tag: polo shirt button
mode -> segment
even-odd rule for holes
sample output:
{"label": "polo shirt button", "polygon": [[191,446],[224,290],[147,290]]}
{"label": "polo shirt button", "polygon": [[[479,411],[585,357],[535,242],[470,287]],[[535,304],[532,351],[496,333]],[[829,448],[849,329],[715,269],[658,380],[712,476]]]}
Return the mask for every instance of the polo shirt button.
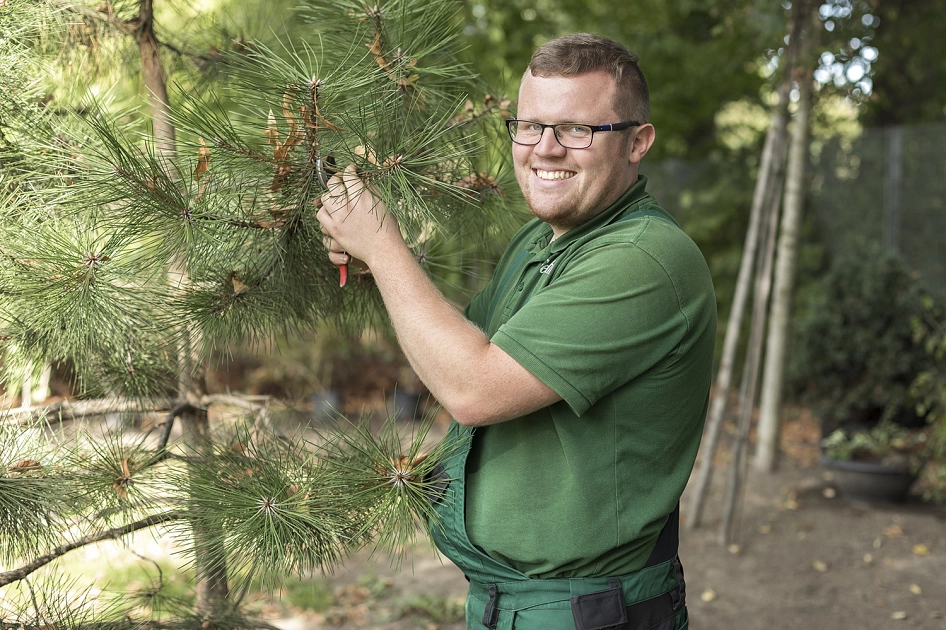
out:
{"label": "polo shirt button", "polygon": [[522,282],[520,282],[517,286],[517,291],[522,291],[524,287],[524,283]]}

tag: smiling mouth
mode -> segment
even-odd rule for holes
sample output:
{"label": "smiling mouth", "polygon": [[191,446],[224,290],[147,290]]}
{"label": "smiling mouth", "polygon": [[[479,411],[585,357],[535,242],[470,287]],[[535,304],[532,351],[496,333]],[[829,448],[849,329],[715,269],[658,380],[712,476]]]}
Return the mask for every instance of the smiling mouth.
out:
{"label": "smiling mouth", "polygon": [[539,179],[548,181],[563,180],[569,179],[575,176],[575,172],[563,171],[549,171],[537,169],[533,169],[533,171]]}

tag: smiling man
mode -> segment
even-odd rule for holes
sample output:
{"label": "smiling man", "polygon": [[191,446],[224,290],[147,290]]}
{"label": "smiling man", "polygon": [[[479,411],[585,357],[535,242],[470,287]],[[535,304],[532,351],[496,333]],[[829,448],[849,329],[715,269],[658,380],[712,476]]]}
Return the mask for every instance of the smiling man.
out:
{"label": "smiling man", "polygon": [[510,242],[489,285],[460,313],[442,297],[415,261],[392,217],[364,187],[352,168],[335,177],[317,215],[329,240],[330,260],[339,265],[358,257],[371,269],[403,349],[417,373],[455,420],[450,431],[466,445],[447,463],[445,477],[452,480],[436,505],[443,521],[431,531],[439,547],[470,579],[467,628],[668,630],[688,627],[682,568],[678,558],[678,504],[698,451],[708,399],[716,328],[715,295],[702,253],[647,191],[639,166],[655,139],[646,84],[635,55],[615,41],[579,33],[551,41],[536,51],[522,80],[516,118],[507,121],[517,179],[535,219],[524,226]]}

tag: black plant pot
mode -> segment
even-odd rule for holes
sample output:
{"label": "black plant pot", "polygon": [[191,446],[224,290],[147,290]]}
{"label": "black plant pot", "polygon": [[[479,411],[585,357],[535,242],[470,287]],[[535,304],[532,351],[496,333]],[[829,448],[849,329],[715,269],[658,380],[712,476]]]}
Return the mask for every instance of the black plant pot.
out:
{"label": "black plant pot", "polygon": [[836,460],[822,456],[821,464],[833,473],[835,487],[842,496],[872,503],[901,503],[905,501],[917,476],[916,472],[908,465],[887,465],[876,462]]}

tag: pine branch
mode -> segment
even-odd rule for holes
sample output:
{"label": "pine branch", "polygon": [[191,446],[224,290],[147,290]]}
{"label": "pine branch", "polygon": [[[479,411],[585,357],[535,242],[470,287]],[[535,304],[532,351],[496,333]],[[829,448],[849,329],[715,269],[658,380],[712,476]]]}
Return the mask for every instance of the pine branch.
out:
{"label": "pine branch", "polygon": [[[202,619],[189,619],[163,622],[155,621],[140,622],[127,619],[113,622],[90,622],[71,626],[71,630],[191,630],[204,627],[236,627],[248,629],[273,630],[282,630],[277,626],[270,624],[265,621],[237,616],[229,619],[214,619],[222,625],[207,626]],[[18,622],[10,623],[0,620],[0,630],[49,630],[58,627],[44,622],[33,624]]]}
{"label": "pine branch", "polygon": [[165,420],[164,427],[159,442],[157,452],[163,456],[167,452],[166,450],[175,419],[186,410],[193,409],[193,405],[187,402],[180,403],[170,410]]}
{"label": "pine branch", "polygon": [[70,3],[50,2],[51,5],[57,6],[64,11],[74,13],[84,17],[90,18],[108,25],[115,28],[126,35],[134,36],[138,26],[135,20],[131,20],[127,21],[119,19],[114,15],[108,12],[101,11],[80,5]]}
{"label": "pine branch", "polygon": [[[63,400],[52,404],[45,408],[32,407],[28,410],[20,408],[0,411],[0,422],[24,421],[38,414],[42,414],[50,421],[76,419],[93,416],[99,416],[112,412],[151,410],[156,412],[167,411],[179,415],[184,406],[173,406],[171,399],[159,398],[145,400],[126,398],[105,398],[88,400]],[[263,415],[268,420],[266,405],[259,404],[258,400],[267,401],[271,398],[267,396],[239,396],[231,394],[215,394],[201,397],[200,406],[208,406],[216,404],[238,407]]]}
{"label": "pine branch", "polygon": [[[120,32],[131,37],[136,37],[139,29],[141,20],[137,16],[129,20],[120,19],[110,12],[102,11],[83,6],[70,3],[51,2],[52,6],[57,6],[66,12],[70,12],[102,23],[114,28]],[[179,56],[209,63],[218,59],[213,55],[195,53],[164,41],[158,41],[159,46],[167,49]]]}
{"label": "pine branch", "polygon": [[168,399],[154,399],[147,401],[125,398],[121,399],[107,398],[91,400],[63,400],[50,405],[44,409],[35,407],[28,409],[12,409],[1,413],[0,422],[22,422],[41,413],[50,421],[58,421],[103,415],[110,412],[138,411],[146,407],[155,411],[169,410],[172,402]]}
{"label": "pine branch", "polygon": [[163,514],[154,515],[129,524],[102,532],[98,534],[86,536],[75,541],[60,546],[51,552],[18,569],[0,573],[0,587],[24,579],[37,570],[56,559],[75,549],[91,544],[111,539],[116,539],[133,532],[171,521],[183,519],[185,515],[181,512],[167,512]]}
{"label": "pine branch", "polygon": [[498,113],[502,119],[508,118],[509,114],[508,109],[511,105],[511,101],[505,97],[498,99],[491,94],[484,96],[484,107],[478,112],[475,111],[475,107],[472,100],[468,100],[464,108],[464,113],[457,116],[452,120],[448,130],[459,128],[475,124],[493,115]]}
{"label": "pine branch", "polygon": [[[183,326],[204,357],[214,348],[328,321],[367,325],[381,303],[366,270],[343,291],[336,287],[335,268],[326,259],[313,207],[335,165],[354,164],[396,216],[421,264],[448,269],[490,240],[506,218],[502,180],[487,144],[508,101],[482,95],[480,83],[454,55],[458,37],[453,0],[387,0],[362,7],[344,0],[317,0],[301,7],[318,26],[319,44],[270,50],[261,44],[213,57],[223,71],[209,94],[180,94],[171,119],[182,148],[172,159],[160,152],[160,134],[142,142],[140,126],[98,104],[86,120],[52,118],[40,141],[24,145],[30,168],[23,177],[39,180],[35,201],[3,216],[2,289],[23,294],[2,298],[6,333],[37,357],[59,352],[75,360],[77,377],[106,391],[138,392],[123,400],[129,411],[161,411],[163,423],[131,445],[116,433],[73,457],[79,474],[64,480],[77,488],[78,505],[62,519],[89,512],[97,531],[155,513],[150,519],[180,519],[197,533],[185,547],[196,568],[213,563],[209,572],[274,587],[287,576],[333,566],[364,545],[402,551],[418,532],[419,520],[437,526],[430,499],[441,490],[435,467],[457,444],[424,445],[428,425],[403,440],[393,423],[376,436],[367,423],[340,436],[331,428],[313,444],[300,435],[283,437],[270,425],[268,405],[236,397],[204,397],[185,407],[163,398]],[[130,1],[116,19],[110,1],[95,11],[75,7],[66,0],[40,0],[46,6],[66,7],[98,33],[109,23],[115,39],[141,38],[150,16]],[[170,434],[181,414],[201,415],[210,404],[237,405],[241,423],[222,424],[183,454],[169,446]],[[170,628],[271,626],[239,618],[237,590],[226,604],[202,619],[182,609],[166,620],[115,621],[111,627]],[[33,564],[0,578],[15,582],[70,549],[153,525],[146,519],[59,547],[63,538],[29,539],[31,553],[12,556]],[[115,400],[61,404],[51,413],[62,416],[98,415],[114,410]],[[169,264],[180,265],[188,278],[183,291],[161,274]],[[58,627],[106,628],[87,619]],[[10,522],[32,536],[21,519]]]}

